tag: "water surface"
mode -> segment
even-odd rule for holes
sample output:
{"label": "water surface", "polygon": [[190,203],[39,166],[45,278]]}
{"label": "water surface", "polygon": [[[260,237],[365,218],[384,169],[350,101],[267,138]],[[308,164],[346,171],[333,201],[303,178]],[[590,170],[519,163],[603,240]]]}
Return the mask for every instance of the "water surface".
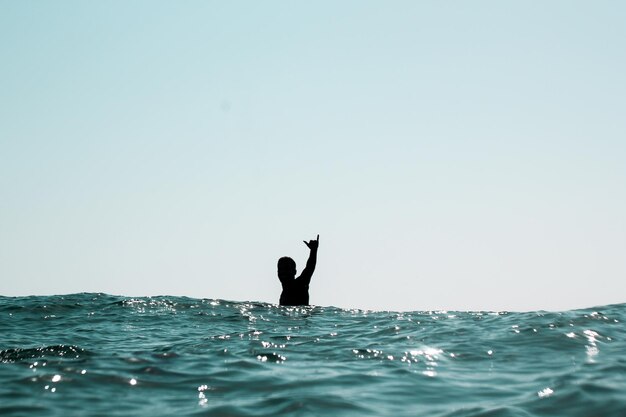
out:
{"label": "water surface", "polygon": [[269,304],[166,296],[133,298],[100,294],[75,294],[62,296],[0,297],[0,416],[37,415],[55,416],[80,415],[123,416],[131,415],[292,416],[569,416],[626,416],[626,304],[555,313],[459,312],[444,311],[378,312],[327,307],[288,308]]}

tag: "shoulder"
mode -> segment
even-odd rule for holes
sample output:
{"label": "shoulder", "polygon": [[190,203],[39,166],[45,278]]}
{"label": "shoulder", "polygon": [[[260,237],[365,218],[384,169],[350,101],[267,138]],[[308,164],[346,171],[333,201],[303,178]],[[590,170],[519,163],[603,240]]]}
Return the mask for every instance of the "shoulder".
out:
{"label": "shoulder", "polygon": [[303,274],[298,277],[298,278],[294,280],[294,285],[300,287],[308,287],[309,284],[307,278],[309,277],[305,274]]}

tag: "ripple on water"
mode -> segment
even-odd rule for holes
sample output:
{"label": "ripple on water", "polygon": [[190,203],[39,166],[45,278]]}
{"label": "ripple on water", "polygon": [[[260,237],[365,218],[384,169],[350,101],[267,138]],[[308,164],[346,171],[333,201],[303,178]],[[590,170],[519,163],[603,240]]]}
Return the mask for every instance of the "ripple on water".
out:
{"label": "ripple on water", "polygon": [[626,332],[624,328],[625,304],[558,313],[462,312],[438,311],[384,312],[328,307],[280,307],[272,304],[178,297],[119,297],[102,294],[76,294],[57,297],[0,297],[0,335],[0,415],[78,415],[87,408],[96,415],[220,415],[447,416],[530,416],[555,415],[580,416],[619,416],[626,407]]}

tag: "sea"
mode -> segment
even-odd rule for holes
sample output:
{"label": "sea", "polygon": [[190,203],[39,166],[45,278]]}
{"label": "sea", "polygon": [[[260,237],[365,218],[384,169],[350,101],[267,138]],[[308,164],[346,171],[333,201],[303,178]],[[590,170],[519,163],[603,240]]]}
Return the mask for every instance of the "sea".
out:
{"label": "sea", "polygon": [[626,303],[560,312],[452,311],[375,311],[329,307],[282,307],[275,304],[166,296],[134,298],[97,293],[51,296],[0,297],[0,416],[364,416],[519,417],[547,416],[626,417]]}

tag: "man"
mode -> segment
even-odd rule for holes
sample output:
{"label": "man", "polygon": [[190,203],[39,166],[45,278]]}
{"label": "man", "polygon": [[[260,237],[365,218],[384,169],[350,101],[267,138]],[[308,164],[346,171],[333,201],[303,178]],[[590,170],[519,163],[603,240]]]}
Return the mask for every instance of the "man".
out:
{"label": "man", "polygon": [[317,252],[319,244],[319,233],[316,240],[304,241],[310,250],[309,258],[304,269],[299,277],[295,278],[297,270],[295,261],[289,257],[283,257],[278,260],[277,268],[278,276],[283,288],[280,298],[280,305],[289,306],[309,305],[309,295],[308,291],[311,278],[315,269],[317,257]]}

